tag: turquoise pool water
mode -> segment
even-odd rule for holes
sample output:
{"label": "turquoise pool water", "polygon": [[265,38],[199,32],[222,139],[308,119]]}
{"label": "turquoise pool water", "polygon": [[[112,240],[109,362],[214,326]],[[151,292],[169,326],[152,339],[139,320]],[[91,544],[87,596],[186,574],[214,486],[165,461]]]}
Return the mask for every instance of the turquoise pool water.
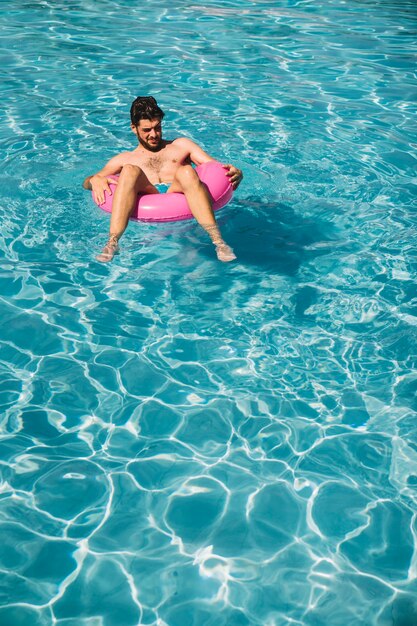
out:
{"label": "turquoise pool water", "polygon": [[[411,626],[417,622],[417,605],[416,264],[416,8],[413,0],[223,1],[134,2],[102,0],[18,1],[3,5],[1,16],[2,105],[0,135],[3,156],[0,249],[1,381],[0,626]],[[115,263],[100,266],[93,258],[107,236],[108,216],[95,207],[80,183],[112,155],[136,145],[127,119],[132,98],[152,93],[166,112],[165,137],[189,135],[217,159],[243,167],[246,179],[220,218],[224,234],[238,255],[237,263],[219,264],[205,234],[192,222],[159,226],[131,223]]]}

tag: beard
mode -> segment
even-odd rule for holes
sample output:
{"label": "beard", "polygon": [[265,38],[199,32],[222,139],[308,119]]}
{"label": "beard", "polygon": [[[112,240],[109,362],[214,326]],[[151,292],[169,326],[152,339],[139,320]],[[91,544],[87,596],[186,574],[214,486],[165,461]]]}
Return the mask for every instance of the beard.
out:
{"label": "beard", "polygon": [[141,138],[140,137],[138,133],[138,138],[140,145],[141,145],[147,150],[154,152],[156,152],[160,150],[162,143],[162,137],[161,137],[154,143],[149,143]]}

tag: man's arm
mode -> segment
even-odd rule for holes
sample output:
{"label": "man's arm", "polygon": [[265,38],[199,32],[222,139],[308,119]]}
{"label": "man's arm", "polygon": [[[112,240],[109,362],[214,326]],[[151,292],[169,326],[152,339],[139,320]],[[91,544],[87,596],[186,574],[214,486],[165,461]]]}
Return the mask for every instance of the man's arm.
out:
{"label": "man's arm", "polygon": [[[216,160],[209,155],[192,140],[185,138],[176,139],[176,143],[182,147],[186,148],[189,154],[191,161],[197,166],[203,163]],[[243,177],[242,171],[231,164],[224,164],[223,166],[228,170],[227,173],[233,188],[236,189],[240,183]]]}
{"label": "man's arm", "polygon": [[117,155],[108,161],[108,163],[97,173],[86,177],[82,185],[84,189],[92,190],[96,199],[99,204],[104,202],[105,196],[104,191],[111,195],[111,190],[109,186],[110,182],[114,184],[118,182],[114,180],[110,177],[119,173],[123,167],[124,161],[122,155]]}

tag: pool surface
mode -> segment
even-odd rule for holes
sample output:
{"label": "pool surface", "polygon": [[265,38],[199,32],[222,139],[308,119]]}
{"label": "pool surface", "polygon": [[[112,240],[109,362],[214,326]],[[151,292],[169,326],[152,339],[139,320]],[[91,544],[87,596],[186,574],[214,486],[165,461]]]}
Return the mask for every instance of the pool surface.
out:
{"label": "pool surface", "polygon": [[[0,141],[3,154],[0,245],[0,538],[0,626],[414,626],[417,622],[417,380],[416,59],[417,9],[414,0],[230,0],[135,2],[124,0],[12,0],[0,13],[1,86]],[[129,107],[136,95],[154,95],[165,112],[164,137],[190,136],[215,158],[242,168],[246,177],[230,204],[218,214],[222,232],[239,257],[233,264],[219,263],[207,235],[193,222],[158,225],[130,223],[119,254],[110,265],[93,259],[106,240],[109,217],[95,206],[80,184],[116,153],[136,147],[129,125]]]}

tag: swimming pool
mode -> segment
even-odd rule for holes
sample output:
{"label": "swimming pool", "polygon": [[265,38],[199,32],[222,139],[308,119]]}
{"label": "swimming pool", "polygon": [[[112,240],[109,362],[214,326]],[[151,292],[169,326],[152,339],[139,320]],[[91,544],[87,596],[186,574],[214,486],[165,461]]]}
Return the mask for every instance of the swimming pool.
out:
{"label": "swimming pool", "polygon": [[[0,132],[3,154],[0,251],[1,374],[0,623],[4,626],[244,626],[389,626],[412,626],[417,620],[416,486],[417,482],[416,389],[416,156],[415,5],[407,0],[238,1],[170,2],[20,1],[2,10],[2,114]],[[232,265],[218,263],[207,237],[192,223],[162,225],[131,223],[116,261],[104,267],[93,260],[107,234],[108,217],[96,208],[80,184],[112,155],[135,145],[127,114],[133,97],[152,93],[166,112],[165,136],[189,135],[215,158],[241,166],[246,176],[231,204],[220,213],[222,230],[239,257]]]}

